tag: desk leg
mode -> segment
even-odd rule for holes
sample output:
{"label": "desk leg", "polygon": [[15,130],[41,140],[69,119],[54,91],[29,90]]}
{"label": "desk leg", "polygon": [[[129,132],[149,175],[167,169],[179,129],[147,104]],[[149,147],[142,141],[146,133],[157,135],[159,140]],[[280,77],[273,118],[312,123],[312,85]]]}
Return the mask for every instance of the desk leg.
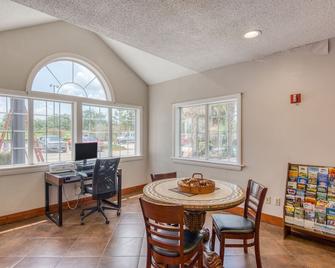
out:
{"label": "desk leg", "polygon": [[63,217],[62,212],[62,185],[59,185],[58,188],[58,226],[62,226],[62,215]]}
{"label": "desk leg", "polygon": [[49,188],[50,184],[47,182],[45,182],[45,214],[49,219],[50,213],[49,198]]}
{"label": "desk leg", "polygon": [[57,214],[52,213],[50,210],[50,192],[49,194],[51,184],[50,184],[47,182],[45,182],[45,213],[46,217],[55,223],[56,225],[61,226],[62,226],[62,185],[57,186],[58,191],[57,196],[58,194],[58,203],[57,205],[58,209]]}

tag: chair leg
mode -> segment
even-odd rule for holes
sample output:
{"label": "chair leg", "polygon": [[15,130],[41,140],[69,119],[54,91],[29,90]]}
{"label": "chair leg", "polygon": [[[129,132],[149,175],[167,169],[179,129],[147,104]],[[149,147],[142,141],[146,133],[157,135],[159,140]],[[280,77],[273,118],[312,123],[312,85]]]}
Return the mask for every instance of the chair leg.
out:
{"label": "chair leg", "polygon": [[86,209],[82,210],[84,211],[89,210],[89,211],[85,216],[82,211],[82,215],[80,219],[81,220],[81,224],[83,224],[83,220],[90,215],[98,211],[98,208],[96,207],[88,209]]}
{"label": "chair leg", "polygon": [[213,251],[215,250],[215,246],[216,234],[214,227],[214,224],[212,227],[212,233],[210,246],[210,250]]}
{"label": "chair leg", "polygon": [[203,268],[203,246],[202,246],[200,248],[199,246],[198,258],[198,262],[197,260],[198,266],[198,268]]}
{"label": "chair leg", "polygon": [[93,210],[94,211],[98,208],[94,207],[89,207],[91,208],[86,208],[82,209],[81,214],[83,216],[85,215],[83,214],[87,211],[92,211]]}
{"label": "chair leg", "polygon": [[257,234],[255,234],[254,242],[255,244],[255,250],[256,262],[257,268],[262,268],[261,260],[260,251],[259,239],[259,235]]}
{"label": "chair leg", "polygon": [[151,268],[152,262],[151,264],[152,260],[151,253],[148,247],[147,253],[146,266],[146,268]]}
{"label": "chair leg", "polygon": [[224,264],[224,259],[225,243],[225,237],[221,234],[220,249],[220,257],[222,261],[223,266]]}
{"label": "chair leg", "polygon": [[106,224],[109,224],[109,221],[106,215],[105,214],[103,209],[102,208],[99,212],[102,214],[105,219]]}
{"label": "chair leg", "polygon": [[246,254],[248,253],[247,240],[248,239],[243,239],[244,251],[245,255]]}

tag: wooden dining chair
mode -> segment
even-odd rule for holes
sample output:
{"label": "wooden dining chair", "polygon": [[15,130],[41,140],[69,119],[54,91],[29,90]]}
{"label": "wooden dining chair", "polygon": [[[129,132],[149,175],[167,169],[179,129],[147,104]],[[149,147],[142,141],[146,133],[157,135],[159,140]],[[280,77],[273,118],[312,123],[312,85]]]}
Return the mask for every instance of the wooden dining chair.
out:
{"label": "wooden dining chair", "polygon": [[155,181],[164,179],[175,178],[177,177],[177,173],[175,172],[172,172],[168,173],[159,173],[157,174],[151,173],[151,177],[152,181]]}
{"label": "wooden dining chair", "polygon": [[[214,252],[216,236],[220,242],[220,256],[224,264],[224,251],[225,247],[243,247],[246,254],[248,252],[247,248],[253,246],[255,250],[256,262],[258,268],[262,267],[261,263],[260,248],[259,233],[262,209],[267,190],[264,186],[252,180],[249,180],[247,190],[243,216],[228,214],[213,214],[212,217],[213,221],[211,243],[211,250],[213,250]],[[243,244],[226,244],[225,239],[239,239],[243,240]],[[253,239],[252,243],[248,243],[248,239]]]}
{"label": "wooden dining chair", "polygon": [[152,266],[156,268],[169,265],[177,265],[180,267],[203,267],[203,235],[199,232],[191,232],[184,228],[184,211],[183,206],[177,205],[161,205],[152,203],[140,198],[140,202],[144,218],[147,237],[147,258],[146,267],[151,268]]}

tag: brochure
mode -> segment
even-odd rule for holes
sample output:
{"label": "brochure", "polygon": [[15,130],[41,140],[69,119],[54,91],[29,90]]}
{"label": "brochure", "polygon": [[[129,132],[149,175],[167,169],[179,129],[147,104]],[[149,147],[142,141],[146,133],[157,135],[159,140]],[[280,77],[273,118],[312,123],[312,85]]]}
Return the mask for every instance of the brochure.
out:
{"label": "brochure", "polygon": [[299,172],[299,177],[302,177],[307,178],[307,174],[308,170],[307,171],[307,166],[299,166],[299,170],[298,168]]}
{"label": "brochure", "polygon": [[302,226],[309,229],[324,233],[329,233],[335,235],[335,168],[321,168],[313,166],[291,165],[289,168],[287,186],[287,192],[285,196],[285,222],[291,224]]}
{"label": "brochure", "polygon": [[318,177],[319,169],[320,168],[314,167],[308,167],[308,179],[316,179]]}

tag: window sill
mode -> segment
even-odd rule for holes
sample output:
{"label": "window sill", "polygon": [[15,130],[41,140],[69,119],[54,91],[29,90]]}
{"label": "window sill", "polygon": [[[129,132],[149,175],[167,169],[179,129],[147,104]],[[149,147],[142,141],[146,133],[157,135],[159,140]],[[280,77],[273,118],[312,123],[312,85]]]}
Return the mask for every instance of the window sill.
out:
{"label": "window sill", "polygon": [[41,172],[46,172],[48,169],[48,164],[33,164],[29,165],[21,165],[6,167],[0,167],[0,177],[5,176],[15,175],[36,173]]}
{"label": "window sill", "polygon": [[219,168],[223,169],[241,171],[244,166],[245,165],[238,164],[228,163],[216,161],[202,160],[195,159],[191,159],[176,157],[171,157],[172,161],[176,163],[191,165],[202,166],[206,167]]}
{"label": "window sill", "polygon": [[[46,164],[46,163],[42,164],[36,164],[26,165],[8,166],[0,167],[0,177],[15,175],[26,174],[45,172],[48,170],[48,165],[51,163]],[[121,163],[126,162],[143,160],[144,158],[143,154],[138,156],[135,156],[121,157]]]}
{"label": "window sill", "polygon": [[134,161],[143,160],[144,158],[144,156],[143,155],[139,155],[137,156],[133,156],[121,157],[121,163],[126,162]]}

